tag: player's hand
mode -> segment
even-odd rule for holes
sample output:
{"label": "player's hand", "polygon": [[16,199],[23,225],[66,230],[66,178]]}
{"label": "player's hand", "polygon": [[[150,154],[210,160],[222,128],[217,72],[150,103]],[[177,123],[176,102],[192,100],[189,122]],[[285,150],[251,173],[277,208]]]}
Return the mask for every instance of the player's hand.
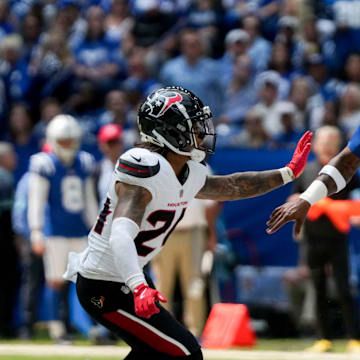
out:
{"label": "player's hand", "polygon": [[310,207],[310,203],[303,199],[299,198],[297,199],[286,203],[275,209],[270,216],[270,218],[267,222],[268,227],[265,231],[269,234],[272,234],[278,230],[286,223],[290,221],[295,221],[294,236],[298,236],[300,232],[301,227],[303,224],[308,211]]}
{"label": "player's hand", "polygon": [[44,237],[42,232],[38,230],[33,230],[30,235],[30,239],[33,253],[36,255],[41,256],[44,254],[45,248],[44,241]]}
{"label": "player's hand", "polygon": [[167,302],[166,298],[158,291],[149,287],[150,286],[143,284],[139,284],[133,292],[135,309],[135,313],[139,316],[146,318],[150,318],[152,315],[160,312],[160,309],[156,305],[156,301]]}
{"label": "player's hand", "polygon": [[289,164],[285,165],[288,167],[292,170],[294,177],[295,178],[299,177],[303,171],[305,167],[309,153],[310,153],[311,147],[312,133],[308,130],[302,137],[299,141],[293,155],[292,159]]}

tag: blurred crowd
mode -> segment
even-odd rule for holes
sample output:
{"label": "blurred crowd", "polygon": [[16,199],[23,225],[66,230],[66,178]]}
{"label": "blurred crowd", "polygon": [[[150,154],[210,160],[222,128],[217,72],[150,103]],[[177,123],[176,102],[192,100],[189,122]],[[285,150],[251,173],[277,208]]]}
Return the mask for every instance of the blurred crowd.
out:
{"label": "blurred crowd", "polygon": [[342,130],[345,141],[360,123],[360,44],[357,40],[360,35],[360,3],[356,1],[313,0],[28,0],[0,0],[0,139],[12,142],[19,158],[19,163],[15,173],[17,181],[27,168],[29,156],[41,147],[46,125],[56,114],[65,113],[75,116],[83,130],[83,148],[100,158],[95,136],[102,125],[111,122],[121,125],[124,131],[125,147],[131,146],[137,137],[135,110],[140,101],[152,91],[162,86],[176,84],[192,90],[212,109],[218,133],[218,146],[257,148],[292,148],[305,128],[315,130],[322,125],[336,125]]}

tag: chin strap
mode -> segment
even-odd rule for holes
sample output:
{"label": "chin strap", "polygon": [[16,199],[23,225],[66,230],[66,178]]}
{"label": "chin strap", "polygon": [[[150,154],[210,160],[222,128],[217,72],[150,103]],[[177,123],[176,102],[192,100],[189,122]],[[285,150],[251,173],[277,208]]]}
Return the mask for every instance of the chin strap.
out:
{"label": "chin strap", "polygon": [[195,161],[196,162],[201,162],[205,159],[206,155],[205,151],[198,149],[192,149],[190,152],[191,160]]}

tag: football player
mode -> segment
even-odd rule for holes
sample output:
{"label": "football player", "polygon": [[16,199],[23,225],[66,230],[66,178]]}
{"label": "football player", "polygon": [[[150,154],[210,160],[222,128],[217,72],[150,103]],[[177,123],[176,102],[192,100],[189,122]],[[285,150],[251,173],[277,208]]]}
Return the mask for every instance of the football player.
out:
{"label": "football player", "polygon": [[306,133],[299,143],[291,162],[283,168],[269,171],[236,173],[225,176],[209,176],[203,162],[207,154],[214,153],[216,136],[214,130],[211,111],[191,91],[178,87],[167,87],[151,93],[140,107],[138,114],[138,125],[143,143],[127,151],[118,159],[104,206],[89,235],[89,246],[82,254],[71,253],[65,278],[76,282],[79,300],[87,312],[103,325],[121,336],[132,348],[126,359],[167,359],[175,357],[181,359],[202,359],[202,351],[194,336],[180,324],[158,302],[167,302],[163,295],[156,290],[150,278],[144,274],[143,268],[164,246],[170,234],[184,215],[186,208],[192,199],[235,200],[260,195],[291,181],[303,171],[310,148],[311,133]]}
{"label": "football player", "polygon": [[[92,175],[95,168],[95,163],[92,155],[79,150],[81,138],[81,128],[77,121],[69,115],[58,115],[48,123],[46,131],[46,138],[52,149],[48,154],[44,152],[33,155],[30,160],[28,219],[32,249],[36,255],[44,255],[45,278],[48,285],[55,290],[60,290],[62,294],[64,307],[63,315],[64,320],[68,320],[66,308],[66,283],[62,277],[67,265],[67,258],[69,251],[82,251],[87,245],[87,234],[97,216],[98,208]],[[55,340],[60,342],[65,335],[64,324],[57,322],[50,322],[50,334]],[[51,231],[45,240],[43,230],[45,208],[47,204]],[[52,309],[55,313],[57,309]]]}

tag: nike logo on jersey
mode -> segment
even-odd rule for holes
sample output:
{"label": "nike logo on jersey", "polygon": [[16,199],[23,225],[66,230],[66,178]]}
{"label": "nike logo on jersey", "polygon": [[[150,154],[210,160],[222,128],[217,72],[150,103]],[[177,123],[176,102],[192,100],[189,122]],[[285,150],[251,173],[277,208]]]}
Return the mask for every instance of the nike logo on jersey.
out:
{"label": "nike logo on jersey", "polygon": [[132,155],[130,155],[132,158],[138,162],[141,162],[141,157],[137,158]]}
{"label": "nike logo on jersey", "polygon": [[140,298],[141,299],[143,299],[145,295],[145,293],[147,290],[148,289],[143,289],[145,290],[141,293]]}

